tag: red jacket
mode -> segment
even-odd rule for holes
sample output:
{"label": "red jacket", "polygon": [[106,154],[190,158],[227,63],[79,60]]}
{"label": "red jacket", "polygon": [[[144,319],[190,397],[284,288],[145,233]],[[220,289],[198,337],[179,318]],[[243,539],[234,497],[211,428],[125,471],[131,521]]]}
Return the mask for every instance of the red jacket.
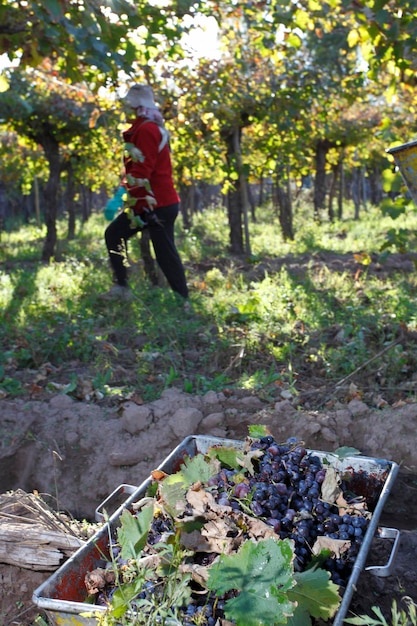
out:
{"label": "red jacket", "polygon": [[163,137],[160,127],[155,123],[139,116],[129,129],[122,134],[125,142],[125,150],[124,161],[126,176],[126,187],[130,196],[136,199],[136,203],[131,205],[136,214],[142,213],[149,206],[145,199],[146,196],[153,196],[156,201],[154,208],[171,205],[179,202],[180,200],[173,183],[170,151],[167,142],[160,148]]}

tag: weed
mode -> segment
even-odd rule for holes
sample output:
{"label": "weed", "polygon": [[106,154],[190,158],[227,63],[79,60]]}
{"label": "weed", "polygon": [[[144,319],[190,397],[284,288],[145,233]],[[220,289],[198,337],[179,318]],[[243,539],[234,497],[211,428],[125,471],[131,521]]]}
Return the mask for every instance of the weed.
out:
{"label": "weed", "polygon": [[387,621],[383,615],[379,607],[372,607],[372,611],[377,618],[374,618],[368,615],[362,615],[351,618],[346,618],[345,623],[357,626],[417,626],[417,606],[412,599],[407,596],[403,598],[406,604],[406,609],[399,608],[396,601],[393,601],[391,611],[391,622]]}
{"label": "weed", "polygon": [[21,382],[13,378],[5,377],[0,383],[0,390],[6,394],[10,396],[18,396],[24,394],[24,389]]}
{"label": "weed", "polygon": [[[221,389],[223,385],[276,391],[284,384],[295,392],[302,377],[318,373],[330,381],[339,380],[354,371],[391,341],[401,327],[416,327],[417,277],[411,272],[386,274],[374,270],[375,263],[385,266],[379,251],[393,220],[371,207],[360,221],[349,220],[312,225],[303,206],[297,207],[295,242],[282,242],[271,207],[266,206],[250,226],[252,258],[244,259],[228,256],[227,216],[223,207],[212,207],[194,216],[193,226],[185,232],[178,223],[178,245],[185,264],[194,312],[185,316],[181,302],[168,288],[154,288],[145,277],[136,240],[132,240],[130,248],[133,262],[130,281],[135,297],[131,303],[103,302],[97,296],[111,284],[103,237],[104,226],[101,215],[94,215],[82,227],[78,238],[66,243],[63,260],[45,267],[37,260],[45,232],[29,225],[7,235],[0,253],[12,270],[0,270],[0,305],[3,313],[0,328],[0,378],[4,393],[12,395],[20,393],[16,372],[48,363],[68,371],[62,383],[70,394],[75,382],[69,363],[82,365],[95,390],[107,395],[134,387],[145,401],[157,398],[163,390],[175,384],[192,394]],[[375,372],[386,388],[397,388],[411,378],[417,362],[417,349],[412,341],[397,346],[364,370],[360,383],[371,383]],[[398,217],[395,228],[414,228],[417,216]],[[322,255],[331,253],[330,263],[322,262]],[[122,382],[115,372],[124,372]],[[59,224],[61,234],[67,225]]]}

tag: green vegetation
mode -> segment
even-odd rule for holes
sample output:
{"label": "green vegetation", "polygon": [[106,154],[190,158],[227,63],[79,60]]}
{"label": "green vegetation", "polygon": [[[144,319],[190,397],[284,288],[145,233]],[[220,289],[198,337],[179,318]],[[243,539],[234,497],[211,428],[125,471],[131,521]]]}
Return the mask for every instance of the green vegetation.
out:
{"label": "green vegetation", "polygon": [[375,614],[376,618],[371,617],[367,615],[358,616],[344,620],[347,624],[351,624],[357,626],[390,626],[390,622],[394,626],[417,626],[417,614],[416,605],[411,598],[405,596],[404,600],[406,608],[404,609],[398,606],[396,600],[393,601],[391,613],[391,622],[387,621],[378,607],[373,607],[373,613]]}
{"label": "green vegetation", "polygon": [[[200,394],[229,387],[243,387],[269,398],[278,396],[284,388],[296,396],[310,378],[334,385],[360,368],[356,382],[362,392],[378,392],[387,400],[395,393],[407,396],[413,393],[411,376],[417,361],[417,350],[413,342],[401,338],[416,327],[416,276],[409,257],[407,271],[388,270],[390,254],[380,252],[386,233],[394,226],[390,217],[381,217],[379,209],[370,209],[358,220],[311,225],[300,208],[296,214],[298,241],[284,242],[270,208],[259,210],[258,221],[250,226],[253,244],[251,257],[229,256],[225,210],[212,208],[195,216],[193,227],[186,232],[178,222],[178,244],[185,263],[191,291],[192,311],[184,311],[182,303],[166,286],[152,287],[143,273],[138,240],[130,245],[131,283],[135,297],[131,303],[102,301],[98,296],[110,287],[110,275],[103,238],[105,223],[101,214],[94,214],[74,240],[60,240],[61,261],[46,265],[38,261],[43,235],[42,229],[28,226],[2,236],[0,251],[0,308],[3,316],[0,331],[0,393],[15,395],[29,392],[33,385],[70,394],[81,399],[96,399],[135,392],[147,401],[157,398],[164,389],[174,385],[188,392]],[[411,213],[396,220],[395,228],[416,229],[417,215]]]}

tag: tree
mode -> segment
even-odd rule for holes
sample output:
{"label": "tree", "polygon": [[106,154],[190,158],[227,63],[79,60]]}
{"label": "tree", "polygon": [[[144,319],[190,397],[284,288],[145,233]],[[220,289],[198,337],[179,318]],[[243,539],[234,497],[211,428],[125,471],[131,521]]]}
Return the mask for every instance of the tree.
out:
{"label": "tree", "polygon": [[[0,0],[0,53],[6,53],[10,60],[19,59],[19,67],[10,77],[3,74],[0,91],[7,91],[2,95],[5,117],[10,125],[42,145],[50,168],[47,186],[46,203],[47,236],[42,256],[45,261],[53,256],[56,239],[56,205],[60,172],[64,164],[60,161],[59,146],[78,134],[90,134],[89,115],[95,107],[90,101],[86,107],[67,94],[68,120],[64,121],[65,97],[56,90],[41,94],[19,75],[23,67],[32,66],[36,75],[42,63],[50,64],[55,79],[59,76],[68,91],[69,83],[81,85],[84,92],[95,93],[102,84],[110,91],[115,89],[121,79],[120,71],[124,70],[127,75],[137,75],[140,64],[143,69],[140,73],[150,82],[152,72],[161,54],[172,56],[181,52],[177,42],[182,33],[181,18],[193,3],[185,0],[161,9],[147,3],[137,3],[130,0],[78,0],[74,3],[63,0]],[[73,157],[65,161],[66,173],[71,177],[74,161]],[[56,113],[62,117],[57,124],[47,107],[57,105]],[[17,117],[13,115],[13,101],[16,97],[20,105]]]}
{"label": "tree", "polygon": [[0,102],[4,117],[15,131],[42,146],[49,169],[49,173],[45,193],[45,218],[47,233],[42,253],[42,260],[47,262],[54,256],[57,237],[56,223],[57,211],[57,200],[60,177],[63,166],[63,159],[60,149],[62,145],[67,145],[76,137],[83,137],[84,144],[91,142],[93,122],[99,114],[96,101],[85,86],[72,86],[59,78],[49,64],[45,63],[42,69],[30,70],[23,72],[13,71],[10,81],[10,89],[0,94]]}
{"label": "tree", "polygon": [[159,46],[159,37],[168,37],[173,43],[182,33],[177,13],[180,17],[190,3],[182,2],[184,9],[179,10],[176,2],[172,8],[161,9],[148,3],[125,0],[79,0],[72,2],[65,0],[0,0],[0,53],[6,53],[11,60],[18,58],[21,66],[38,66],[46,57],[53,60],[59,73],[73,82],[88,81],[90,88],[118,83],[120,69],[130,74],[137,55],[137,46],[132,36],[140,27],[143,44],[148,51]]}

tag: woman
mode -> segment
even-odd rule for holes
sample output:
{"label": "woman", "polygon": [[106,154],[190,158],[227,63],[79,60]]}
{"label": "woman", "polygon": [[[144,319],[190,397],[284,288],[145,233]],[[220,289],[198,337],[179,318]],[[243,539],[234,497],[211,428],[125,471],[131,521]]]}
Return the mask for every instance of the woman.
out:
{"label": "woman", "polygon": [[147,85],[136,84],[130,88],[124,100],[127,110],[131,117],[131,127],[122,134],[125,144],[124,164],[127,198],[126,207],[105,230],[105,240],[116,283],[104,297],[111,298],[130,298],[130,292],[127,280],[127,241],[141,229],[148,228],[157,261],[171,288],[185,299],[189,296],[183,265],[175,245],[174,234],[174,224],[178,214],[180,200],[173,183],[171,161],[167,130],[165,129],[162,116],[155,103],[152,89]]}

